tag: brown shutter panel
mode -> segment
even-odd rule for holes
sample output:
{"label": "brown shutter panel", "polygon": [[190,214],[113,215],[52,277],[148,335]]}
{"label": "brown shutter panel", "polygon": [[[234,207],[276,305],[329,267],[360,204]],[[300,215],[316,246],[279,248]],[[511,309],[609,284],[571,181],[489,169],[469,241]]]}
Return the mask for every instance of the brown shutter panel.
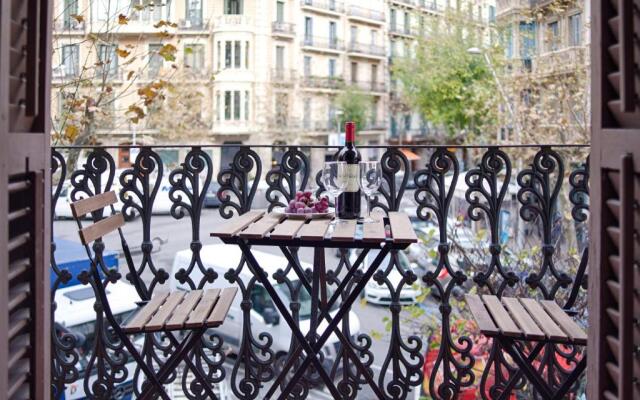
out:
{"label": "brown shutter panel", "polygon": [[640,330],[638,324],[640,317],[640,267],[640,242],[638,233],[640,229],[640,111],[639,103],[640,83],[640,49],[638,39],[640,28],[639,0],[592,0],[592,135],[591,174],[592,202],[590,272],[588,305],[589,309],[588,382],[588,398],[609,400],[640,398],[640,357],[636,350],[640,344]]}
{"label": "brown shutter panel", "polygon": [[49,166],[50,118],[49,111],[50,27],[49,2],[44,0],[9,0],[0,2],[0,399],[50,399],[51,332],[49,299],[49,264],[50,230],[49,219],[50,177]]}

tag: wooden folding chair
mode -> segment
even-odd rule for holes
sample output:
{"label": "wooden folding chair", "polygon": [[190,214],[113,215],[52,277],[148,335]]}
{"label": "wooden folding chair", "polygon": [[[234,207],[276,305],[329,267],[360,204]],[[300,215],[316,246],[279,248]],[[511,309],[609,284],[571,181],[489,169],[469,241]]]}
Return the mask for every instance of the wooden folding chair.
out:
{"label": "wooden folding chair", "polygon": [[[587,345],[587,336],[583,329],[553,300],[537,300],[529,298],[515,298],[505,297],[499,298],[492,295],[466,295],[467,304],[481,332],[485,335],[498,341],[539,393],[545,399],[562,399],[575,383],[586,367],[586,354],[584,354],[574,369],[567,377],[558,389],[554,390],[532,363],[545,346],[550,343],[570,345]],[[499,399],[507,399],[518,377],[512,377]],[[523,353],[526,346],[519,346],[517,342],[535,342],[528,354]]]}
{"label": "wooden folding chair", "polygon": [[[180,364],[184,361],[202,385],[203,389],[209,398],[216,399],[213,389],[201,371],[195,367],[189,357],[189,353],[198,343],[208,329],[220,326],[224,321],[237,291],[237,287],[186,292],[158,293],[154,298],[148,298],[133,263],[121,229],[125,222],[121,213],[115,213],[103,219],[100,210],[110,207],[113,213],[113,205],[117,200],[115,192],[111,191],[71,203],[72,215],[78,224],[80,239],[86,250],[91,263],[91,278],[94,282],[96,295],[108,321],[117,335],[146,376],[149,384],[143,385],[139,399],[159,397],[170,400],[162,384]],[[136,315],[122,326],[115,319],[107,299],[105,285],[99,271],[106,270],[99,245],[94,257],[88,245],[117,230],[120,234],[131,278],[141,297],[143,305]],[[155,374],[151,365],[146,363],[127,335],[163,332],[176,349]],[[83,228],[82,217],[91,212],[99,221]],[[179,340],[174,335],[174,331],[188,331],[187,336]]]}

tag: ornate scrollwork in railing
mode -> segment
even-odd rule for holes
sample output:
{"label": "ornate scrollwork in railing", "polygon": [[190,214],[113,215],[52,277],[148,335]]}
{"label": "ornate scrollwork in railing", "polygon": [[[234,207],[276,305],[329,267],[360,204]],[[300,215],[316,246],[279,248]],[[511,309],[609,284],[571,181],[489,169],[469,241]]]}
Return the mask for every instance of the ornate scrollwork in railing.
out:
{"label": "ornate scrollwork in railing", "polygon": [[[472,371],[475,359],[471,353],[473,343],[469,337],[461,336],[456,340],[452,337],[450,326],[452,307],[450,301],[453,289],[457,286],[461,286],[468,278],[462,271],[453,268],[449,260],[450,245],[448,240],[447,223],[447,217],[459,175],[459,163],[454,153],[444,148],[438,148],[432,155],[425,169],[416,172],[414,179],[417,186],[414,196],[418,205],[417,214],[420,219],[427,221],[431,221],[431,215],[435,216],[439,230],[438,261],[436,270],[427,272],[422,278],[426,285],[435,289],[438,293],[442,318],[440,349],[437,356],[429,382],[430,393],[432,397],[440,399],[451,399],[457,396],[461,388],[469,386],[475,381]],[[444,285],[437,279],[444,269],[452,279]],[[442,367],[441,383],[436,385],[436,377]],[[451,181],[447,188],[446,175],[451,175]]]}
{"label": "ornate scrollwork in railing", "polygon": [[[465,175],[455,152],[446,148],[423,146],[428,163],[414,174],[417,221],[437,231],[437,253],[424,255],[430,260],[423,274],[401,262],[402,253],[392,253],[373,280],[389,293],[390,305],[375,311],[389,326],[384,349],[374,345],[377,338],[364,323],[359,331],[352,330],[354,317],[346,317],[340,325],[350,347],[388,399],[408,399],[424,380],[424,391],[434,399],[453,399],[469,390],[479,390],[483,398],[494,398],[503,392],[528,390],[521,378],[511,382],[515,374],[499,347],[493,344],[484,356],[482,377],[474,369],[479,356],[473,348],[474,332],[457,327],[459,292],[474,289],[500,295],[524,289],[523,280],[540,295],[573,305],[580,292],[564,290],[575,280],[564,264],[556,268],[557,250],[566,250],[566,243],[556,240],[567,233],[558,229],[559,212],[573,217],[578,244],[585,243],[588,208],[588,166],[580,163],[568,177],[571,190],[561,191],[566,165],[571,165],[551,146],[533,147],[536,153],[531,166],[518,172],[507,148],[487,147]],[[182,151],[183,163],[169,174],[171,212],[169,218],[186,229],[191,258],[173,271],[177,283],[193,289],[223,282],[239,286],[239,327],[234,359],[224,358],[222,338],[212,334],[192,353],[192,365],[211,381],[226,384],[239,399],[260,399],[296,343],[293,339],[280,345],[268,330],[255,328],[253,295],[257,286],[256,278],[247,274],[244,258],[230,266],[223,277],[205,265],[200,234],[203,218],[209,218],[203,208],[216,162],[199,145]],[[298,191],[306,189],[311,171],[321,166],[311,164],[304,146],[289,147],[276,167],[263,178],[261,158],[248,146],[240,146],[229,165],[223,165],[217,177],[221,216],[227,219],[252,209],[261,178],[267,182],[266,198],[269,209],[286,204]],[[110,398],[116,387],[139,379],[127,371],[127,356],[120,343],[114,341],[101,311],[101,304],[96,304],[96,340],[86,355],[88,373],[80,376],[77,335],[59,329],[51,336],[54,348],[52,362],[54,396],[61,396],[65,386],[81,378],[88,399]],[[165,167],[156,148],[141,148],[133,166],[119,176],[124,213],[141,218],[131,229],[142,228],[142,242],[135,266],[136,276],[146,271],[141,297],[168,285],[169,273],[159,268],[148,274],[152,261],[151,210],[157,201]],[[411,164],[399,147],[386,147],[381,159],[384,184],[372,205],[383,211],[406,210]],[[71,182],[71,201],[113,189],[116,163],[105,147],[87,150],[85,163],[66,180]],[[404,325],[406,311],[401,305],[402,291],[413,285],[424,285],[436,298],[426,297],[422,305],[439,307],[437,333],[442,339],[432,354],[423,337],[407,334]],[[340,345],[323,355],[327,370],[345,399],[366,398],[367,379]],[[289,248],[289,262],[272,276],[290,296],[289,304],[298,323],[304,289],[291,272],[293,262],[303,255]],[[488,236],[478,242],[484,254],[464,268],[456,258],[459,250],[455,230],[461,227],[488,231]],[[504,231],[526,232],[527,245],[542,246],[541,261],[524,270],[525,275],[506,261],[512,257],[509,245],[523,246]],[[555,380],[569,372],[558,360],[565,360],[570,366],[579,356],[573,348],[553,348],[540,358],[542,367],[551,368]],[[327,279],[330,287],[338,287],[351,267],[351,254],[344,250],[332,263],[327,260]],[[172,349],[165,337],[152,335],[144,343],[149,362],[157,369]],[[202,398],[200,385],[186,366],[169,380],[191,399]],[[52,151],[52,174],[61,175],[53,192],[52,213],[63,190],[66,167],[62,151]],[[310,368],[297,383],[290,398],[309,398],[318,383],[318,372]],[[55,247],[52,243],[52,300],[58,288],[73,279],[69,271],[57,265]],[[122,278],[116,270],[101,271],[109,286]],[[347,296],[362,274],[356,270],[341,296]],[[105,245],[97,242],[93,251],[101,258]],[[506,228],[503,218],[507,210],[513,216]],[[317,194],[323,193],[322,183],[316,174]],[[86,270],[76,277],[82,282],[88,283]],[[91,216],[96,220],[105,217],[99,211]],[[560,207],[572,207],[571,214]]]}
{"label": "ornate scrollwork in railing", "polygon": [[[257,190],[262,171],[262,163],[257,153],[246,146],[242,146],[239,151],[235,154],[233,161],[230,165],[222,168],[217,178],[220,188],[217,194],[221,202],[220,213],[223,218],[227,219],[233,217],[233,209],[238,214],[243,214],[250,210]],[[250,181],[252,175],[255,177]]]}
{"label": "ornate scrollwork in railing", "polygon": [[[75,382],[80,375],[76,365],[79,359],[76,349],[78,342],[77,337],[55,322],[51,333],[52,343],[52,388],[51,395],[54,400],[63,397],[65,385]],[[51,170],[52,183],[55,176],[59,172],[52,196],[51,205],[51,230],[53,233],[53,224],[56,206],[62,192],[67,171],[65,158],[61,153],[54,149],[52,149]],[[55,321],[55,313],[56,307],[55,294],[60,285],[66,285],[73,277],[68,269],[60,269],[57,264],[55,256],[56,246],[55,239],[52,234],[51,253],[51,272],[54,276],[54,281],[51,288],[51,311],[52,321]]]}
{"label": "ornate scrollwork in railing", "polygon": [[[306,188],[310,172],[310,166],[308,157],[297,147],[290,147],[283,155],[281,160],[276,167],[268,172],[266,176],[266,181],[269,187],[266,193],[266,197],[269,204],[269,211],[278,206],[285,207],[290,200],[294,198],[296,192]],[[284,202],[280,199],[280,195],[284,197]]]}
{"label": "ornate scrollwork in railing", "polygon": [[[84,369],[83,385],[86,396],[96,398],[108,398],[112,396],[115,385],[123,382],[128,374],[126,366],[127,356],[122,343],[110,331],[109,325],[103,313],[101,301],[96,297],[95,307],[96,315],[93,350]],[[102,148],[96,148],[91,151],[81,169],[74,171],[71,175],[70,180],[72,188],[70,196],[73,201],[110,191],[114,182],[115,172],[115,163],[111,155]],[[115,269],[100,268],[107,288],[120,279],[120,273]],[[104,250],[104,243],[99,239],[94,242],[93,249],[96,258],[102,258]],[[92,282],[89,270],[83,270],[77,277],[80,282],[85,285]],[[104,217],[103,209],[92,213],[93,220],[98,221]],[[107,263],[97,263],[102,266]],[[94,264],[91,268],[97,268]]]}

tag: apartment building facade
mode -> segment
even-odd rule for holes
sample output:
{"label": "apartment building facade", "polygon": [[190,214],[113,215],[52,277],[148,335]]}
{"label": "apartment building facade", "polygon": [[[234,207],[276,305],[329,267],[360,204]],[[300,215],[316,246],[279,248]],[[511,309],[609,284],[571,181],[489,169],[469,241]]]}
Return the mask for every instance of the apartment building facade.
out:
{"label": "apartment building facade", "polygon": [[[366,124],[359,128],[359,144],[379,144],[402,131],[414,135],[428,135],[430,126],[404,105],[389,66],[395,57],[409,56],[426,18],[437,18],[449,5],[441,0],[351,0],[344,2],[333,0],[58,0],[54,11],[53,102],[54,126],[68,122],[66,97],[81,97],[81,92],[94,91],[89,96],[105,98],[94,123],[97,141],[104,144],[178,143],[185,134],[195,134],[189,139],[204,143],[251,144],[338,144],[340,114],[335,98],[347,87],[356,87],[371,98]],[[154,82],[165,80],[187,94],[182,115],[172,109],[163,111],[170,127],[162,134],[161,124],[152,118],[152,105],[142,108],[147,116],[134,124],[131,120],[138,110],[129,107],[140,100],[140,90],[154,89]],[[473,11],[479,19],[486,18],[491,12],[485,1],[473,2]],[[211,151],[214,158],[225,166],[235,149]],[[121,149],[118,158],[121,167],[131,162],[127,149]],[[325,153],[311,154],[312,162],[322,162]],[[187,119],[184,125],[170,124],[180,118]],[[178,155],[165,155],[177,161]]]}

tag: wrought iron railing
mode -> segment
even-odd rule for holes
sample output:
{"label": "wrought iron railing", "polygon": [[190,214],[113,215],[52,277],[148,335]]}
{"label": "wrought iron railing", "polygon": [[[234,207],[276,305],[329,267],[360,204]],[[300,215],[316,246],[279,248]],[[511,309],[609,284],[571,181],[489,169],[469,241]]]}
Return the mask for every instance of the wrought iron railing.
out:
{"label": "wrought iron railing", "polygon": [[[588,202],[588,147],[566,145],[498,146],[414,146],[410,149],[387,146],[360,146],[365,158],[379,156],[384,176],[383,185],[371,205],[381,211],[400,210],[410,212],[422,241],[412,253],[427,261],[423,269],[404,264],[398,254],[392,255],[386,268],[375,273],[375,282],[389,291],[389,305],[381,309],[389,331],[383,343],[384,354],[373,354],[372,343],[380,339],[363,324],[361,332],[353,332],[351,345],[388,399],[405,399],[418,389],[435,399],[453,399],[472,389],[486,398],[498,397],[514,368],[496,345],[482,339],[464,317],[464,306],[459,304],[460,294],[470,291],[500,295],[525,295],[556,299],[561,305],[579,312],[584,304],[583,288],[586,257]],[[128,246],[141,254],[135,262],[149,292],[166,289],[171,272],[155,264],[153,209],[161,182],[168,181],[171,218],[188,219],[191,261],[174,272],[176,280],[194,289],[213,281],[239,285],[242,298],[241,338],[236,358],[225,358],[225,340],[213,330],[192,355],[193,363],[214,382],[226,382],[236,398],[255,399],[267,388],[288,354],[273,352],[271,334],[257,331],[250,322],[255,278],[246,279],[243,259],[222,275],[205,268],[200,254],[207,239],[201,237],[203,201],[211,185],[216,184],[220,215],[227,219],[263,204],[270,209],[287,203],[299,189],[314,189],[319,195],[323,190],[316,173],[320,167],[311,161],[333,156],[339,148],[322,146],[289,146],[285,147],[237,145],[189,146],[124,148],[120,147],[52,148],[52,214],[65,190],[70,201],[117,188],[122,213],[138,215],[143,237],[125,237]],[[140,383],[140,370],[130,371],[122,344],[114,340],[102,315],[100,304],[96,304],[96,332],[92,348],[81,347],[81,337],[58,325],[52,335],[53,398],[59,398],[67,384],[83,387],[87,398],[102,399],[113,396],[114,387],[130,379]],[[327,354],[328,370],[346,399],[365,398],[364,378],[338,348],[332,355]],[[540,363],[553,379],[566,374],[580,355],[575,348],[548,346]],[[172,347],[161,336],[149,335],[139,340],[149,362],[158,366]],[[52,300],[59,287],[75,278],[87,285],[86,271],[74,275],[58,266],[55,240],[52,244]],[[191,384],[187,369],[169,377],[191,399],[201,398],[200,388]],[[349,253],[341,252],[338,264],[330,267],[329,282],[335,288],[351,265]],[[413,306],[401,307],[402,289],[413,284],[424,292]],[[304,398],[318,381],[312,371],[299,381],[296,398]],[[300,293],[284,272],[275,278],[291,288],[291,310],[300,308]],[[119,172],[113,154],[121,149],[135,155],[131,166]],[[160,154],[176,149],[182,162],[172,167],[165,165]],[[224,165],[211,154],[233,152]],[[522,380],[512,389],[530,395],[528,386]],[[81,160],[71,169],[66,160]],[[113,285],[119,274],[108,274]]]}

